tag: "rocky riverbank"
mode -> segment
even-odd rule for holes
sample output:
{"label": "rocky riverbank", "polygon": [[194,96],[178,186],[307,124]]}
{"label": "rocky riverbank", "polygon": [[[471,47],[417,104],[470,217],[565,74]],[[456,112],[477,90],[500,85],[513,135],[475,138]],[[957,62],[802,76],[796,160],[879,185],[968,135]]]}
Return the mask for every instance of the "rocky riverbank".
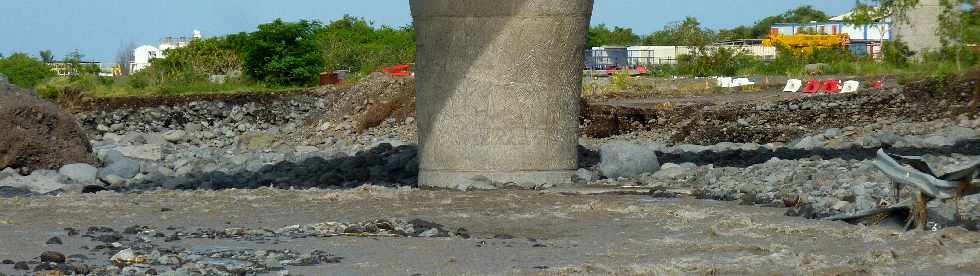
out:
{"label": "rocky riverbank", "polygon": [[[378,97],[400,94],[405,82],[389,78],[370,82],[373,98],[349,91],[300,94],[259,102],[237,101],[195,101],[175,104],[78,112],[74,115],[90,138],[101,165],[72,164],[55,171],[38,170],[24,177],[9,169],[0,174],[0,196],[89,192],[112,190],[126,192],[165,189],[215,189],[272,187],[287,188],[343,188],[370,184],[390,186],[415,186],[418,163],[410,112],[383,120],[377,127],[359,131],[358,114],[364,114]],[[724,142],[713,144],[674,144],[669,141],[643,138],[644,133],[658,130],[638,131],[601,139],[583,137],[579,180],[582,184],[612,186],[638,186],[669,189],[688,189],[700,197],[733,200],[769,206],[797,206],[784,202],[788,198],[806,201],[814,218],[867,208],[895,198],[889,181],[869,163],[878,147],[903,155],[923,155],[943,169],[980,157],[979,121],[963,116],[924,120],[889,111],[873,120],[845,120],[845,127],[802,132],[811,134],[765,144]],[[803,110],[836,104],[860,114],[883,104],[918,105],[896,90],[880,95],[833,96],[777,103],[756,103],[753,109],[770,110],[764,106],[789,106],[786,115],[797,116],[791,105],[807,105]],[[640,151],[655,153],[656,165],[647,164],[626,175],[612,174],[599,168],[603,153],[600,146],[620,143],[641,144]],[[978,197],[966,197],[960,213],[977,218]],[[767,120],[735,120],[750,128],[767,126]],[[355,100],[365,105],[340,104],[336,100]],[[739,104],[730,108],[737,110],[749,108]]]}
{"label": "rocky riverbank", "polygon": [[[871,163],[878,148],[897,155],[922,156],[939,174],[980,159],[980,119],[952,115],[949,105],[941,109],[928,105],[952,99],[913,101],[901,91],[886,91],[876,94],[812,97],[782,101],[698,107],[706,113],[700,117],[683,118],[686,111],[653,111],[616,117],[620,133],[603,138],[582,136],[577,187],[538,187],[545,194],[594,194],[588,191],[639,192],[648,204],[681,200],[732,201],[751,210],[778,208],[781,215],[819,219],[897,203],[893,183]],[[391,78],[369,83],[372,87],[341,91],[328,90],[264,98],[230,98],[226,100],[172,101],[78,111],[74,114],[91,143],[97,162],[64,165],[56,170],[0,169],[0,196],[12,204],[52,200],[83,205],[96,198],[112,197],[130,200],[134,211],[143,201],[200,194],[250,194],[249,200],[262,198],[267,191],[315,195],[329,189],[377,190],[416,193],[418,162],[413,112],[402,100],[409,83]],[[324,248],[288,249],[275,244],[323,235],[317,225],[345,226],[333,234],[374,237],[375,233],[405,238],[430,238],[463,239],[472,233],[422,220],[414,221],[415,215],[390,216],[380,211],[356,220],[342,215],[325,224],[297,220],[286,225],[239,227],[216,225],[198,229],[132,223],[105,230],[101,225],[77,225],[58,231],[50,241],[86,247],[92,254],[65,253],[59,263],[58,251],[12,260],[13,269],[52,270],[99,273],[130,272],[231,273],[283,273],[304,266],[343,262],[349,257]],[[956,201],[929,203],[929,229],[980,229],[980,196],[968,195]],[[209,239],[229,244],[250,243],[242,248],[169,246],[179,240],[196,241]],[[889,225],[882,229],[900,229],[906,218],[897,216],[878,221],[858,223]],[[361,198],[347,208],[355,210],[377,203],[378,198]],[[578,210],[604,210],[602,201],[569,207]],[[150,216],[169,217],[174,207],[159,207]],[[610,212],[633,214],[642,207],[621,206]],[[349,201],[334,195],[296,200]],[[441,224],[475,215],[449,212],[460,217],[442,217]],[[585,134],[594,126],[587,112],[582,124]],[[203,201],[194,212],[209,212],[215,208]],[[699,215],[686,214],[683,219],[701,219]],[[360,89],[374,91],[368,98]],[[622,128],[624,121],[635,127]]]}

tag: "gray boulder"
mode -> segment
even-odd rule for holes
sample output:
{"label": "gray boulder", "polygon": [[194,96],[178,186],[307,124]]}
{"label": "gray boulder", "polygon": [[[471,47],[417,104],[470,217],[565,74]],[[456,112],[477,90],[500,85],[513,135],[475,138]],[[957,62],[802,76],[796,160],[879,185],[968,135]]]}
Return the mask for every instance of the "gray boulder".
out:
{"label": "gray boulder", "polygon": [[119,188],[125,188],[126,186],[126,180],[119,176],[110,174],[100,178],[112,187]]}
{"label": "gray boulder", "polygon": [[629,177],[636,177],[644,173],[656,173],[660,168],[660,164],[656,154],[657,146],[626,143],[615,143],[605,144],[600,147],[600,156],[601,160],[599,166],[600,173],[608,178]]}
{"label": "gray boulder", "polygon": [[270,134],[266,133],[252,133],[241,136],[238,143],[240,149],[249,151],[253,151],[272,148],[279,143],[276,137]]}
{"label": "gray boulder", "polygon": [[938,135],[934,135],[930,136],[923,140],[923,142],[926,146],[933,147],[938,147],[951,146],[957,142],[949,137]]}
{"label": "gray boulder", "polygon": [[98,175],[100,179],[105,179],[105,177],[111,175],[115,175],[123,178],[128,179],[135,177],[140,171],[140,163],[132,159],[126,158],[118,158],[111,163],[107,166],[99,171]]}
{"label": "gray boulder", "polygon": [[117,148],[114,150],[117,151],[124,157],[144,160],[157,161],[161,160],[163,157],[162,148],[160,144],[145,144],[143,145],[129,146]]}
{"label": "gray boulder", "polygon": [[824,135],[827,137],[836,137],[841,135],[843,131],[839,128],[829,128],[831,129],[827,129],[824,131]]}
{"label": "gray boulder", "polygon": [[173,130],[167,132],[162,135],[162,138],[168,142],[174,143],[178,143],[183,141],[184,140],[186,136],[186,132],[182,130]]}
{"label": "gray boulder", "polygon": [[27,176],[16,175],[0,179],[0,186],[2,186],[27,189],[36,194],[45,194],[64,189],[66,186],[67,178],[59,174],[58,172],[49,170],[36,170]]}
{"label": "gray boulder", "polygon": [[132,145],[141,145],[146,143],[146,139],[144,137],[141,133],[133,132],[132,132],[124,134],[121,139],[118,141],[122,141],[124,143]]}
{"label": "gray boulder", "polygon": [[98,169],[92,165],[81,163],[76,164],[72,164],[66,165],[61,167],[58,172],[62,175],[66,177],[79,183],[87,184],[94,183],[96,180]]}
{"label": "gray boulder", "polygon": [[102,139],[104,142],[113,143],[121,143],[126,139],[125,137],[111,132],[108,132],[103,135]]}
{"label": "gray boulder", "polygon": [[899,136],[894,133],[890,132],[883,132],[876,135],[875,138],[882,144],[894,145],[895,144],[899,141]]}
{"label": "gray boulder", "polygon": [[164,139],[162,135],[157,133],[147,133],[142,135],[143,139],[144,139],[146,144],[160,145],[169,144],[169,142],[168,141]]}
{"label": "gray boulder", "polygon": [[678,145],[673,148],[673,151],[678,153],[685,152],[694,153],[698,153],[709,150],[711,148],[707,146],[688,144],[681,144],[683,145]]}
{"label": "gray boulder", "polygon": [[12,168],[6,168],[1,171],[0,172],[0,179],[2,179],[8,177],[17,176],[19,175],[17,171],[18,170],[16,170]]}
{"label": "gray boulder", "polygon": [[660,170],[653,174],[653,177],[657,179],[677,179],[689,175],[697,166],[691,163],[680,164],[666,163],[661,166]]}
{"label": "gray boulder", "polygon": [[825,139],[824,135],[820,134],[819,135],[809,136],[803,138],[799,140],[793,144],[792,148],[797,149],[803,149],[810,150],[815,148],[819,148],[823,147],[826,143],[826,139]]}
{"label": "gray boulder", "polygon": [[957,127],[950,127],[944,131],[945,136],[954,142],[959,142],[963,141],[977,138],[977,131],[973,129],[961,127],[955,126]]}

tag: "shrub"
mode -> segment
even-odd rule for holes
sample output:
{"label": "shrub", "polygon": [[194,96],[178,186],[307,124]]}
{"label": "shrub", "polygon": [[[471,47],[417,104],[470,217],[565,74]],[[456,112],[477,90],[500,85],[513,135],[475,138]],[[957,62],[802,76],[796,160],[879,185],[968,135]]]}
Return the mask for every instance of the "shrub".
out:
{"label": "shrub", "polygon": [[91,75],[83,75],[76,77],[57,77],[49,79],[36,87],[37,94],[43,98],[58,102],[72,101],[81,96],[84,92],[93,90],[102,85],[102,81],[99,76]]}
{"label": "shrub", "polygon": [[702,77],[713,76],[733,76],[739,73],[740,69],[757,65],[759,63],[755,58],[735,49],[722,47],[718,48],[710,49],[705,48],[697,49],[694,54],[688,55],[682,55],[678,57],[677,71],[681,74],[685,75]]}
{"label": "shrub", "polygon": [[635,85],[633,79],[628,72],[622,71],[618,71],[611,76],[611,83],[616,90],[620,91],[624,91],[632,89]]}
{"label": "shrub", "polygon": [[328,71],[339,70],[348,70],[356,75],[366,75],[383,67],[414,62],[416,49],[414,28],[410,26],[401,28],[394,28],[386,26],[375,28],[363,19],[347,16],[341,19],[330,23],[317,33],[317,43],[322,50],[321,54],[323,63]]}
{"label": "shrub", "polygon": [[900,66],[907,66],[909,62],[909,58],[917,54],[909,48],[907,44],[899,40],[900,41],[887,41],[883,43],[882,47],[884,62],[891,65]]}
{"label": "shrub", "polygon": [[32,88],[50,78],[56,75],[47,64],[40,60],[23,53],[17,53],[5,58],[0,58],[0,73],[7,77],[12,84],[25,88]]}
{"label": "shrub", "polygon": [[236,39],[245,40],[243,52],[245,73],[253,79],[276,85],[294,85],[301,86],[315,84],[319,75],[324,68],[321,56],[321,51],[316,42],[315,37],[316,31],[321,27],[319,22],[302,20],[298,22],[286,22],[278,19],[271,23],[260,25],[257,32],[242,34]]}

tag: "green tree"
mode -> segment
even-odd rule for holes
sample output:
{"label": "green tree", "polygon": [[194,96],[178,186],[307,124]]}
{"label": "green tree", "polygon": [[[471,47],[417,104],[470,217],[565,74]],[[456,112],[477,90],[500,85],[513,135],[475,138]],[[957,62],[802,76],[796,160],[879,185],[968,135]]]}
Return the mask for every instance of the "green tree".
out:
{"label": "green tree", "polygon": [[0,74],[5,75],[9,80],[13,84],[21,87],[30,89],[47,79],[56,75],[46,63],[40,60],[23,53],[15,53],[10,56],[5,58],[0,58]]}
{"label": "green tree", "polygon": [[70,71],[69,73],[71,77],[77,77],[82,75],[93,74],[98,74],[101,70],[98,65],[92,64],[83,64],[83,60],[84,56],[77,48],[70,53],[66,55],[64,62],[68,64],[68,67]]}
{"label": "green tree", "polygon": [[695,17],[688,17],[680,22],[675,22],[665,26],[663,30],[655,32],[644,39],[644,44],[648,45],[663,46],[704,46],[717,40],[717,35],[712,30],[702,27],[700,22]]}
{"label": "green tree", "polygon": [[[889,20],[893,23],[898,24],[908,23],[907,12],[919,4],[919,0],[871,0],[866,3],[859,0],[853,13],[845,19],[848,23],[855,25],[868,25],[876,23],[883,23]],[[892,56],[885,59],[902,66],[906,62],[907,58],[898,58],[909,52],[908,48],[903,45],[898,44],[886,45],[884,37],[880,35],[879,42],[883,47],[883,50],[891,50],[896,52],[887,54]],[[880,33],[886,33],[887,24],[877,24]],[[874,6],[875,2],[879,6]]]}
{"label": "green tree", "polygon": [[978,0],[941,0],[940,3],[943,8],[943,10],[939,17],[940,28],[938,28],[938,34],[944,48],[942,52],[945,56],[953,56],[955,60],[958,69],[962,69],[964,61],[971,64],[977,62],[977,58],[967,46],[980,43],[980,4]]}
{"label": "green tree", "polygon": [[399,28],[394,28],[386,26],[374,27],[366,20],[345,15],[344,17],[327,25],[317,33],[317,40],[321,53],[323,62],[327,70],[349,70],[354,73],[365,74],[375,71],[383,67],[414,62],[416,49],[414,28],[410,26]]}
{"label": "green tree", "polygon": [[769,35],[772,25],[779,23],[794,23],[801,24],[815,21],[819,22],[829,20],[829,15],[808,5],[804,5],[785,12],[781,14],[764,18],[750,27],[746,26],[742,26],[727,30],[721,30],[720,33],[724,40],[745,39],[752,39],[765,38]]}
{"label": "green tree", "polygon": [[42,61],[46,63],[53,63],[55,60],[54,56],[51,50],[43,50],[39,52],[39,56],[40,56]]}
{"label": "green tree", "polygon": [[170,49],[165,52],[166,59],[157,59],[152,62],[152,66],[156,66],[163,70],[172,71],[173,73],[186,72],[205,78],[209,75],[216,74],[228,74],[242,69],[242,61],[236,48],[224,38],[219,37],[193,41],[186,47]]}
{"label": "green tree", "polygon": [[753,33],[752,27],[746,26],[739,26],[732,29],[723,29],[719,31],[718,36],[719,40],[727,40],[748,39],[757,38]]}
{"label": "green tree", "polygon": [[298,22],[286,22],[278,19],[271,23],[260,25],[258,31],[248,34],[243,51],[245,73],[251,78],[271,84],[282,85],[309,85],[315,83],[319,74],[324,68],[321,56],[321,51],[315,39],[316,33],[322,26],[319,22],[302,20]]}
{"label": "green tree", "polygon": [[628,46],[640,42],[640,38],[631,28],[615,27],[611,29],[606,24],[602,24],[595,26],[589,28],[588,35],[588,47],[615,46]]}

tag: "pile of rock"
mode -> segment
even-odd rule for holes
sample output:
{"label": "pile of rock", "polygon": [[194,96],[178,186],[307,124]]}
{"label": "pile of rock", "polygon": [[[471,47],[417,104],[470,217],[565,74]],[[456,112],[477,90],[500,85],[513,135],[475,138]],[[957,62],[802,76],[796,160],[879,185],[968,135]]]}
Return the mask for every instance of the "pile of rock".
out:
{"label": "pile of rock", "polygon": [[[325,238],[338,236],[361,237],[440,238],[470,238],[468,230],[461,228],[452,230],[441,224],[419,219],[380,219],[360,222],[329,222],[288,226],[277,229],[228,228],[224,229],[200,229],[185,232],[182,227],[170,227],[163,229],[135,225],[120,231],[109,227],[93,226],[84,231],[68,228],[63,231],[66,243],[85,243],[76,236],[97,244],[93,247],[81,246],[88,250],[87,254],[75,254],[68,256],[59,252],[47,251],[29,261],[0,260],[0,265],[13,265],[14,270],[45,271],[76,275],[248,275],[268,273],[287,275],[289,267],[329,265],[342,262],[345,258],[314,249],[308,253],[287,249],[272,249],[236,248],[198,244],[190,247],[168,246],[168,243],[198,240],[229,240],[276,244],[282,241],[304,239],[312,237]],[[64,244],[60,238],[53,237],[59,244]]]}
{"label": "pile of rock", "polygon": [[377,140],[398,141],[405,143],[416,143],[415,106],[415,80],[411,77],[393,77],[380,73],[376,73],[369,76],[350,89],[334,91],[325,95],[331,104],[327,108],[325,112],[314,114],[307,119],[307,125],[311,126],[302,135],[303,139],[309,141],[322,141],[323,137],[333,137],[348,144],[376,144]]}
{"label": "pile of rock", "polygon": [[[823,148],[826,144],[820,143],[811,147],[725,143],[711,146],[683,145],[670,147],[658,144],[616,144],[601,145],[599,152],[602,161],[593,168],[580,170],[579,175],[586,180],[601,175],[606,179],[592,181],[592,184],[615,186],[640,186],[681,191],[704,198],[727,200],[739,200],[745,203],[776,207],[791,207],[805,204],[809,210],[807,214],[799,214],[815,218],[869,209],[884,202],[895,203],[893,186],[890,180],[871,163],[876,148],[853,148],[841,151]],[[980,148],[973,146],[961,148],[963,153],[940,152],[936,154],[928,154],[945,145],[936,144],[929,148],[891,148],[893,152],[909,155],[925,154],[926,160],[940,172],[980,159]],[[980,219],[980,196],[966,196],[961,202],[959,214],[970,220]],[[950,128],[942,133],[962,135],[942,135],[959,143],[976,142],[976,132],[963,133],[962,129]],[[913,140],[916,136],[897,137],[896,141]],[[654,165],[659,161],[666,162],[659,166]],[[954,221],[953,217],[947,217],[945,221]]]}
{"label": "pile of rock", "polygon": [[79,128],[71,115],[52,103],[41,99],[29,91],[18,88],[8,83],[4,79],[0,81],[0,119],[0,129],[4,130],[0,134],[0,168],[17,168],[27,171],[43,169],[57,169],[64,164],[77,163],[85,163],[94,164],[89,141]]}
{"label": "pile of rock", "polygon": [[175,143],[187,143],[217,147],[232,146],[240,135],[255,132],[288,132],[302,127],[305,119],[311,114],[321,112],[328,103],[323,99],[308,95],[296,95],[278,98],[269,102],[236,104],[221,101],[203,102],[192,102],[184,104],[85,112],[75,114],[80,123],[93,137],[109,143],[134,143],[145,142],[152,143],[164,141]]}

